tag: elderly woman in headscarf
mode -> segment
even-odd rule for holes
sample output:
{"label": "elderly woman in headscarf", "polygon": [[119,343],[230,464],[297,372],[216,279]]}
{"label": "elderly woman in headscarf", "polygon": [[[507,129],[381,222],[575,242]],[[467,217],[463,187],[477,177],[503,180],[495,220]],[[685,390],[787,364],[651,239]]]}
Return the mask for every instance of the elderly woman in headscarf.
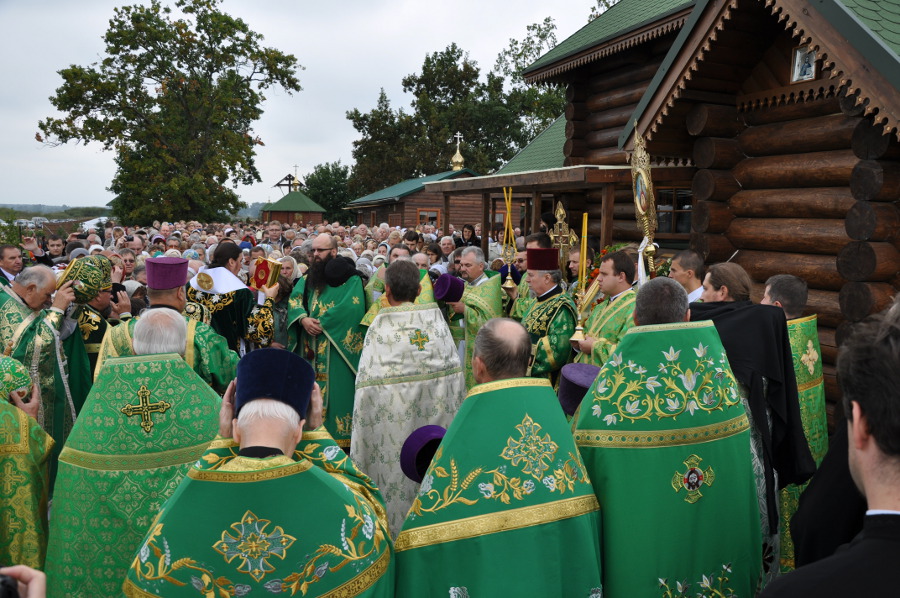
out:
{"label": "elderly woman in headscarf", "polygon": [[281,276],[284,276],[292,289],[300,274],[297,262],[292,256],[284,256],[278,260],[281,264]]}

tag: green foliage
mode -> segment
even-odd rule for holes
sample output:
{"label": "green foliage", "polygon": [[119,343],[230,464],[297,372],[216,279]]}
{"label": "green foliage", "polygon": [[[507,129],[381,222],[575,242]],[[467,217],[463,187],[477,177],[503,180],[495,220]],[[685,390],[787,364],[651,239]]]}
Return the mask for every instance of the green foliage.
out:
{"label": "green foliage", "polygon": [[261,180],[254,163],[256,146],[264,144],[252,131],[252,123],[261,116],[265,89],[280,86],[289,92],[301,90],[296,72],[299,67],[294,56],[261,45],[262,37],[241,20],[219,11],[220,0],[176,0],[175,5],[185,16],[173,19],[170,8],[154,0],[147,6],[128,6],[116,9],[105,37],[106,57],[87,67],[73,65],[60,71],[64,83],[49,100],[65,115],[42,120],[38,126],[50,145],[97,141],[104,149],[114,151],[118,169],[109,189],[116,195],[111,204],[116,215],[127,222],[189,218],[208,222],[243,206],[234,190],[225,185],[249,184]]}
{"label": "green foliage", "polygon": [[618,2],[618,0],[597,0],[596,5],[592,8],[588,18],[588,23],[595,19]]}
{"label": "green foliage", "polygon": [[363,196],[385,187],[414,176],[416,169],[414,156],[406,149],[411,149],[415,142],[411,118],[401,109],[395,112],[391,107],[385,92],[381,89],[376,108],[367,113],[362,113],[357,109],[347,112],[347,117],[362,137],[354,142],[352,154],[356,161],[350,181],[350,190],[354,198]]}
{"label": "green foliage", "polygon": [[420,73],[408,75],[402,81],[404,91],[413,95],[409,115],[402,109],[394,111],[382,89],[376,108],[365,115],[358,110],[348,111],[347,116],[362,137],[354,143],[353,156],[356,162],[351,179],[351,188],[357,197],[413,177],[439,173],[450,169],[450,159],[455,150],[451,138],[459,131],[464,139],[462,150],[466,167],[482,174],[492,173],[528,141],[517,111],[510,109],[509,98],[505,92],[503,76],[491,72],[483,79],[476,62],[454,43],[442,51],[427,55]]}
{"label": "green foliage", "polygon": [[537,23],[527,26],[527,36],[522,40],[510,39],[508,47],[499,53],[493,70],[497,75],[507,78],[510,89],[507,101],[508,105],[521,116],[526,138],[530,141],[551,124],[565,110],[565,92],[563,87],[557,84],[527,85],[521,72],[557,44],[556,26],[552,17],[546,17],[542,23]]}
{"label": "green foliage", "polygon": [[347,212],[342,209],[355,197],[350,194],[349,183],[349,166],[342,166],[338,160],[337,162],[316,165],[310,174],[305,176],[305,182],[302,189],[305,194],[325,209],[324,218],[330,221],[346,222],[348,218]]}

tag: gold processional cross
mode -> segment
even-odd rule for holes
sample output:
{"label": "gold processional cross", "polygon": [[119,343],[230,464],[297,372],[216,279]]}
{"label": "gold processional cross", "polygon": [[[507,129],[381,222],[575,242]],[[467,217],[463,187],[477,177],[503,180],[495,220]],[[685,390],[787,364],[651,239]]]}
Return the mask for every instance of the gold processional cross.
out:
{"label": "gold processional cross", "polygon": [[559,249],[560,255],[560,270],[565,271],[568,259],[570,249],[578,246],[579,239],[575,232],[570,229],[567,223],[567,215],[562,202],[557,202],[555,213],[556,222],[552,228],[548,233],[554,246]]}
{"label": "gold processional cross", "polygon": [[140,415],[141,419],[140,425],[145,432],[149,434],[154,426],[151,416],[152,413],[165,413],[171,406],[168,402],[162,401],[154,403],[150,403],[150,390],[143,384],[138,391],[139,405],[127,405],[121,408],[121,412],[127,416]]}

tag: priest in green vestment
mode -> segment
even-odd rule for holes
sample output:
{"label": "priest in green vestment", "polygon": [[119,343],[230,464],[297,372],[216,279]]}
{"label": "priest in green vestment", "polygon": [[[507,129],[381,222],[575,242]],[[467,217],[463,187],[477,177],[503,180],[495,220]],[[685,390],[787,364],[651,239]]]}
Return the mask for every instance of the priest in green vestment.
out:
{"label": "priest in green vestment", "polygon": [[127,597],[235,596],[281,594],[303,596],[359,596],[369,598],[394,597],[394,569],[392,549],[382,510],[364,477],[358,478],[347,456],[320,430],[310,439],[302,430],[308,419],[313,427],[322,420],[321,394],[314,390],[315,371],[297,355],[279,349],[262,349],[249,354],[239,361],[237,391],[234,402],[233,435],[239,446],[236,456],[231,440],[215,441],[211,450],[196,463],[169,501],[165,503],[142,543],[135,548],[123,589]]}
{"label": "priest in green vestment", "polygon": [[[416,297],[413,302],[417,305],[425,305],[434,304],[435,300],[432,282],[427,270],[423,269],[419,269],[419,283],[421,287],[421,291]],[[370,326],[382,308],[390,307],[390,303],[382,290],[379,298],[370,304],[361,322],[361,326]],[[379,271],[386,270],[386,267],[382,267]]]}
{"label": "priest in green vestment", "polygon": [[686,291],[673,279],[658,277],[641,287],[634,314],[638,325],[627,332],[584,397],[573,431],[602,510],[602,525],[598,530],[602,545],[604,597],[644,598],[702,596],[755,596],[762,570],[761,537],[757,495],[751,458],[749,422],[728,360],[714,325],[709,322],[690,323]]}
{"label": "priest in green vestment", "polygon": [[401,469],[399,457],[403,443],[412,432],[425,425],[449,426],[465,396],[465,380],[452,336],[437,304],[415,304],[420,287],[420,270],[410,260],[395,260],[386,271],[384,296],[391,305],[380,310],[368,329],[359,363],[353,412],[354,432],[351,444],[351,456],[358,466],[374,479],[386,500],[391,533],[395,536],[399,533],[417,491],[417,485],[406,477]]}
{"label": "priest in green vestment", "polygon": [[[187,323],[186,343],[183,351],[184,359],[195,372],[220,395],[224,393],[228,385],[235,376],[238,355],[228,347],[227,341],[208,325],[186,314],[186,292],[184,284],[187,274],[188,260],[172,257],[159,257],[145,260],[150,309],[171,309],[183,314]],[[109,329],[102,342],[95,371],[97,375],[106,359],[133,355],[132,340],[135,326],[141,316],[137,316]]]}
{"label": "priest in green vestment", "polygon": [[82,412],[60,456],[60,469],[53,502],[47,563],[50,596],[87,597],[120,595],[121,584],[134,552],[163,503],[174,492],[190,464],[199,458],[217,433],[220,402],[217,394],[192,370],[178,353],[185,345],[186,322],[183,316],[175,311],[159,309],[144,315],[136,325],[134,341],[135,356],[107,360],[98,376]]}
{"label": "priest in green vestment", "polygon": [[[39,388],[32,384],[30,375],[23,365],[10,357],[0,356],[0,562],[10,565],[21,564],[43,570],[47,546],[48,528],[47,514],[49,483],[48,462],[54,442],[35,420],[40,406]],[[24,402],[30,395],[30,402]]]}
{"label": "priest in green vestment", "polygon": [[76,331],[76,324],[63,315],[75,298],[71,281],[64,283],[54,296],[56,277],[50,268],[40,265],[24,269],[10,285],[0,288],[0,342],[8,354],[26,367],[34,383],[39,386],[41,399],[37,419],[41,426],[55,440],[50,462],[50,474],[51,486],[55,478],[57,458],[83,401],[83,385],[70,385],[70,371],[73,378],[87,377],[89,386],[88,360],[81,337]]}
{"label": "priest in green vestment", "polygon": [[552,240],[548,233],[538,232],[525,237],[525,250],[517,253],[515,264],[522,274],[522,278],[517,287],[515,294],[509,293],[511,301],[509,305],[509,316],[520,322],[529,312],[535,301],[530,292],[530,287],[527,280],[527,250],[538,248],[548,249],[554,246]]}
{"label": "priest in green vestment", "polygon": [[475,341],[474,370],[479,383],[471,390],[446,433],[423,478],[417,496],[395,545],[397,556],[397,594],[399,598],[427,596],[573,596],[599,598],[602,594],[599,540],[599,506],[559,402],[548,381],[524,377],[531,348],[530,337],[521,325],[510,319],[494,319],[484,324]]}
{"label": "priest in green vestment", "polygon": [[521,322],[532,338],[532,357],[529,376],[549,378],[554,387],[558,387],[559,370],[571,360],[572,350],[570,339],[574,333],[577,320],[577,310],[570,296],[561,287],[562,274],[559,268],[559,252],[554,248],[547,249],[536,248],[527,250],[528,260],[528,272],[526,276],[531,294],[535,297],[535,302]]}
{"label": "priest in green vestment", "polygon": [[611,253],[603,258],[599,269],[600,289],[606,299],[593,307],[584,326],[585,339],[579,342],[579,352],[575,359],[576,363],[588,363],[601,367],[609,358],[629,328],[634,325],[632,316],[634,308],[636,295],[632,288],[632,283],[634,279],[635,265],[630,256],[621,251]]}
{"label": "priest in green vestment", "polygon": [[229,348],[239,354],[243,354],[257,346],[268,346],[274,338],[274,299],[279,291],[277,283],[258,292],[265,296],[260,300],[237,276],[241,269],[242,250],[232,242],[224,242],[219,244],[214,253],[212,263],[207,267],[202,268],[191,280],[187,293],[188,300],[198,303],[210,311],[212,328],[226,340]]}
{"label": "priest in green vestment", "polygon": [[[781,307],[785,313],[794,369],[796,375],[801,419],[805,436],[817,467],[821,464],[829,446],[825,405],[824,381],[816,315],[801,317],[809,296],[806,282],[799,277],[781,274],[770,277],[766,282],[764,296],[761,303]],[[791,484],[780,489],[780,503],[779,516],[781,523],[781,572],[786,573],[794,569],[794,547],[790,532],[790,522],[799,505],[799,498],[806,485]]]}
{"label": "priest in green vestment", "polygon": [[325,426],[342,449],[349,450],[352,430],[354,384],[364,336],[360,323],[365,313],[365,305],[362,281],[351,260],[337,255],[337,240],[330,235],[323,233],[314,238],[312,263],[305,277],[297,281],[289,301],[288,322],[289,349],[312,363],[316,373],[316,379],[321,386],[325,404]]}
{"label": "priest in green vestment", "polygon": [[449,324],[458,348],[465,372],[466,386],[468,390],[476,384],[472,369],[473,343],[480,328],[489,320],[502,315],[501,281],[496,272],[487,271],[482,249],[473,246],[464,248],[461,253],[459,269],[460,276],[466,283],[462,298],[458,301],[448,303],[450,318]]}

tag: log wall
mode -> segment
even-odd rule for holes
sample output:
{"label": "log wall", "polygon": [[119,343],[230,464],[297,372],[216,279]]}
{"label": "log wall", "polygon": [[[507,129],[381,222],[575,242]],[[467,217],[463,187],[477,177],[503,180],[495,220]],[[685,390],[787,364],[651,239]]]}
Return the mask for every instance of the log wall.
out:
{"label": "log wall", "polygon": [[686,129],[695,137],[693,157],[698,169],[693,179],[694,211],[691,245],[706,256],[708,264],[725,260],[738,250],[734,261],[744,267],[755,281],[754,300],[761,299],[765,280],[773,274],[790,273],[806,279],[810,290],[806,313],[817,313],[830,415],[839,407],[839,391],[834,371],[838,343],[848,334],[850,325],[889,305],[900,281],[900,212],[894,202],[900,198],[900,147],[892,137],[883,135],[853,104],[834,97],[804,103],[775,106],[739,114],[734,107],[697,104],[686,117]]}

